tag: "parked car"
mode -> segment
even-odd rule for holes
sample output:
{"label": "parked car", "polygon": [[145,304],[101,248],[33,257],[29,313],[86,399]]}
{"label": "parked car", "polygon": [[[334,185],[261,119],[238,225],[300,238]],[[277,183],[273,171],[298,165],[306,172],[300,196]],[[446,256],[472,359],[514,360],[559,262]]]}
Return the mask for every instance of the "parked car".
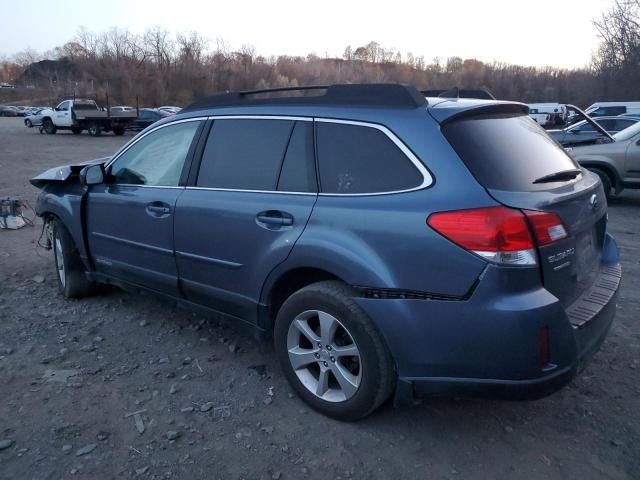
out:
{"label": "parked car", "polygon": [[0,117],[13,117],[17,116],[17,114],[16,110],[8,106],[0,106]]}
{"label": "parked car", "polygon": [[14,111],[14,116],[24,116],[24,114],[22,110],[21,110],[16,106],[9,106],[6,108],[8,108]]}
{"label": "parked car", "polygon": [[[602,138],[602,134],[590,123],[586,120],[584,120],[561,130],[549,130],[546,132],[563,146],[571,146],[588,143],[593,143]],[[615,116],[613,117],[598,117],[596,120],[605,130],[611,134],[617,133],[637,123],[640,118]]]}
{"label": "parked car", "polygon": [[137,130],[142,130],[146,128],[156,122],[173,114],[163,111],[152,109],[147,108],[139,109],[139,114],[136,120],[131,124],[130,129]]}
{"label": "parked car", "polygon": [[612,136],[614,141],[603,141],[599,143],[571,148],[570,152],[572,157],[581,165],[589,169],[600,176],[606,194],[619,193],[626,189],[640,189],[640,121],[631,126]]}
{"label": "parked car", "polygon": [[161,106],[163,107],[159,107],[158,110],[163,111],[165,111],[169,113],[177,114],[182,109],[181,107],[169,106]]}
{"label": "parked car", "polygon": [[469,394],[536,399],[564,386],[602,343],[614,318],[621,271],[615,240],[607,232],[607,205],[599,178],[582,168],[528,116],[527,105],[501,101],[439,99],[431,104],[414,87],[387,85],[331,85],[323,95],[266,98],[249,91],[204,98],[138,135],[110,158],[52,169],[30,180],[41,191],[35,208],[48,226],[59,291],[68,298],[83,297],[98,281],[153,292],[218,315],[262,338],[274,338],[274,352],[297,395],[318,411],[341,420],[353,420],[370,414],[393,393],[400,404],[416,395]]}
{"label": "parked car", "polygon": [[588,107],[585,111],[590,117],[615,116],[626,113],[628,113],[640,115],[640,102],[628,102],[625,101],[621,102],[597,102]]}
{"label": "parked car", "polygon": [[43,114],[41,113],[45,110],[39,109],[41,110],[33,110],[25,117],[24,122],[25,126],[29,128],[36,126],[42,126]]}

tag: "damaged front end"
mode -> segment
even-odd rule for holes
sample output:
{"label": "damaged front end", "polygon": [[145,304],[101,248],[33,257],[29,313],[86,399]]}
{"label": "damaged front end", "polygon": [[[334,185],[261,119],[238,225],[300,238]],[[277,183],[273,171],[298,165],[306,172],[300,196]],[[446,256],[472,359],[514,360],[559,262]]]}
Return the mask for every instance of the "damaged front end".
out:
{"label": "damaged front end", "polygon": [[29,182],[36,187],[41,189],[48,184],[56,182],[56,183],[77,181],[79,172],[85,167],[89,165],[100,164],[105,164],[109,161],[111,157],[104,157],[83,162],[52,168],[34,177]]}
{"label": "damaged front end", "polygon": [[40,246],[48,250],[52,247],[51,240],[52,236],[51,225],[53,220],[58,219],[64,224],[71,235],[78,250],[80,256],[85,265],[89,265],[87,254],[86,241],[83,228],[84,220],[84,204],[83,199],[87,187],[80,182],[80,172],[89,165],[105,165],[112,157],[105,157],[84,162],[63,166],[50,169],[31,179],[30,183],[41,190],[36,202],[35,209],[36,214],[43,219],[43,230],[39,242]]}

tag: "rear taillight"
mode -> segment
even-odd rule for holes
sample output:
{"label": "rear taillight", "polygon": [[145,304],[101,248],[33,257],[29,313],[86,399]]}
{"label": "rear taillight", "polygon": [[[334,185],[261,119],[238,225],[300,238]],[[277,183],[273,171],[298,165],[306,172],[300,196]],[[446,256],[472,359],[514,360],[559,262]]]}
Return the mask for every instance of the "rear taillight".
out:
{"label": "rear taillight", "polygon": [[536,265],[535,245],[528,225],[525,216],[518,210],[502,207],[484,208],[434,213],[428,218],[427,223],[436,231],[458,245],[486,259],[497,263],[513,265]]}
{"label": "rear taillight", "polygon": [[536,265],[535,247],[549,244],[566,237],[567,233],[559,217],[553,213],[513,209],[502,206],[434,213],[427,220],[428,225],[445,237],[463,248],[493,262],[508,265]]}
{"label": "rear taillight", "polygon": [[554,213],[528,210],[523,210],[528,220],[535,235],[538,245],[542,246],[550,244],[556,241],[564,239],[568,236],[560,217]]}

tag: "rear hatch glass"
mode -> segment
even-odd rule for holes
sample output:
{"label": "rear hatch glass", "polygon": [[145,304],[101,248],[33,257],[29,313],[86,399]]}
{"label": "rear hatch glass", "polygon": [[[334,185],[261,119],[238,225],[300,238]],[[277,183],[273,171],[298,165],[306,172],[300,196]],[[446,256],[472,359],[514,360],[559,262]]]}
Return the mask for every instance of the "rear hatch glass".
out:
{"label": "rear hatch glass", "polygon": [[526,115],[491,115],[474,117],[451,121],[443,126],[443,133],[472,173],[481,184],[490,189],[517,191],[533,191],[547,189],[547,185],[533,183],[538,179],[559,172],[579,168],[576,162],[563,151],[536,122]]}
{"label": "rear hatch glass", "polygon": [[470,116],[451,120],[442,124],[442,132],[474,177],[500,203],[513,208],[553,212],[561,218],[569,236],[563,239],[537,249],[544,286],[567,306],[592,284],[598,272],[606,227],[606,201],[602,187],[594,175],[579,170],[579,166],[534,120],[523,114],[512,113]]}

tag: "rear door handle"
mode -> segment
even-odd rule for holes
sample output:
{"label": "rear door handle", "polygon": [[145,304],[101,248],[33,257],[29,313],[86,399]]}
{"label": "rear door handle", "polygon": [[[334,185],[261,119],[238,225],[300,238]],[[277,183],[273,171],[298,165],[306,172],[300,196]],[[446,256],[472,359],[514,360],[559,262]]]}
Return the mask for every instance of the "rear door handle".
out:
{"label": "rear door handle", "polygon": [[267,211],[265,212],[260,212],[256,217],[258,222],[264,224],[268,225],[281,226],[289,226],[293,225],[294,221],[293,216],[285,212],[277,211]]}

